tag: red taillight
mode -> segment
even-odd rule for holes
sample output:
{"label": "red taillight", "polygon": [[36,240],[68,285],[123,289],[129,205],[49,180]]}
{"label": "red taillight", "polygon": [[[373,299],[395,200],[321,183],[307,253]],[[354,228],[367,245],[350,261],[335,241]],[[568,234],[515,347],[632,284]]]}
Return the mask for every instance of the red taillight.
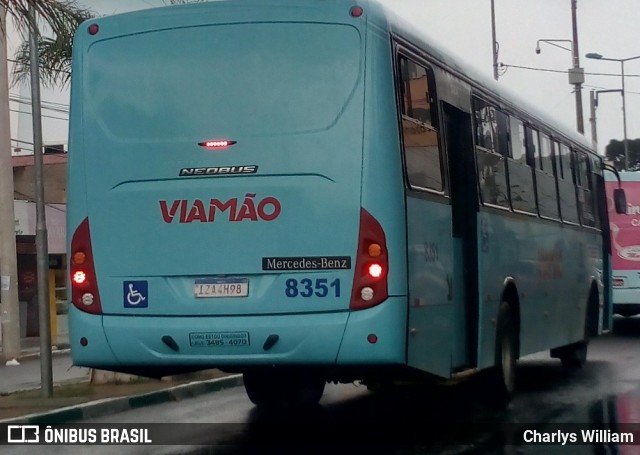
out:
{"label": "red taillight", "polygon": [[376,279],[381,278],[384,272],[383,266],[378,263],[373,263],[369,265],[368,269],[368,273],[371,278]]}
{"label": "red taillight", "polygon": [[369,213],[361,207],[358,247],[350,307],[353,311],[372,307],[386,300],[388,296],[387,274],[388,270],[388,255],[385,234],[379,222]]}
{"label": "red taillight", "polygon": [[99,30],[99,26],[95,23],[88,26],[87,30],[90,35],[95,35],[97,34]]}
{"label": "red taillight", "polygon": [[198,145],[206,148],[212,150],[220,150],[225,149],[230,146],[237,143],[237,141],[225,140],[206,140],[208,141],[199,142]]}
{"label": "red taillight", "polygon": [[90,234],[88,218],[85,218],[80,224],[74,233],[72,238],[70,255],[71,259],[70,264],[70,270],[72,294],[72,302],[74,306],[83,311],[95,314],[102,314],[100,299],[97,284],[93,258]]}
{"label": "red taillight", "polygon": [[361,16],[364,12],[363,8],[359,6],[355,6],[350,9],[350,15],[353,17],[357,18]]}
{"label": "red taillight", "polygon": [[613,281],[613,286],[618,287],[623,287],[624,285],[624,279],[622,278],[615,278],[614,276]]}
{"label": "red taillight", "polygon": [[74,284],[79,285],[83,285],[86,281],[86,273],[82,271],[78,271],[73,274],[73,280]]}

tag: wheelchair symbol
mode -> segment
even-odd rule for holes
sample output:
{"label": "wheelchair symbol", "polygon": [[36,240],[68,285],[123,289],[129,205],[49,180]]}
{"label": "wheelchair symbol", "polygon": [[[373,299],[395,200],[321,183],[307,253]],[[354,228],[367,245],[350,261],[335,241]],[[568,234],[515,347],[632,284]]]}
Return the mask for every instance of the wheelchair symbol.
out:
{"label": "wheelchair symbol", "polygon": [[134,281],[132,282],[124,282],[124,306],[130,308],[134,307],[141,308],[148,306],[148,286],[146,281]]}
{"label": "wheelchair symbol", "polygon": [[131,283],[129,283],[129,291],[127,295],[127,300],[130,305],[134,305],[135,306],[147,299],[140,293],[140,292],[134,289],[134,285]]}

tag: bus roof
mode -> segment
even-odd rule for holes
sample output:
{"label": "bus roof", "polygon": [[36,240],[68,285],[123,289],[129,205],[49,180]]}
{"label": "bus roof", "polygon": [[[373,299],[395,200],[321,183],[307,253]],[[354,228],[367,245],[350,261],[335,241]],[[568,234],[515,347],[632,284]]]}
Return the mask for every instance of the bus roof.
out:
{"label": "bus roof", "polygon": [[[419,27],[396,13],[391,6],[384,4],[379,0],[361,0],[357,2],[364,8],[369,20],[410,41],[424,50],[439,64],[470,84],[475,90],[493,98],[515,112],[525,113],[547,127],[550,133],[564,137],[595,153],[589,141],[562,121],[547,114],[540,108],[533,105],[514,92],[474,69],[471,65],[464,63],[462,58],[454,56],[451,51],[434,37],[427,34],[423,27]],[[166,6],[154,8],[161,17],[164,8],[178,8],[191,11],[198,8],[205,11],[215,3],[218,8],[221,3],[246,7],[290,7],[307,8],[310,13],[315,9],[344,7],[346,11],[357,3],[352,0],[213,0],[208,2]],[[128,15],[135,23],[135,16],[147,17],[151,9],[118,14],[113,16]],[[151,26],[146,19],[140,23],[143,28]],[[109,17],[96,20],[109,20]]]}
{"label": "bus roof", "polygon": [[582,146],[591,152],[595,153],[591,143],[582,135],[572,128],[565,122],[549,115],[539,107],[532,104],[517,93],[481,73],[470,65],[463,62],[463,58],[457,56],[440,41],[435,37],[424,31],[425,27],[419,27],[405,18],[398,15],[391,7],[376,0],[367,0],[372,4],[378,5],[387,19],[390,30],[420,46],[445,67],[467,81],[477,90],[483,92],[495,98],[516,112],[525,112],[529,116],[534,118],[546,126],[551,132],[564,136]]}

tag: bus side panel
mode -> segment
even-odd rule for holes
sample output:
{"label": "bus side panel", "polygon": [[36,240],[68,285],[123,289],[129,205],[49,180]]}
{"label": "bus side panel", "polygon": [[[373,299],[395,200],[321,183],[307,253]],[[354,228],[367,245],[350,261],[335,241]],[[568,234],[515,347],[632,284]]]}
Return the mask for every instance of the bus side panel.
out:
{"label": "bus side panel", "polygon": [[455,311],[454,296],[462,295],[463,289],[459,288],[454,290],[452,286],[454,261],[451,225],[451,207],[446,200],[435,202],[412,197],[407,197],[409,300],[409,320],[408,365],[444,377],[450,377],[453,346],[456,341],[454,322]]}
{"label": "bus side panel", "polygon": [[[479,235],[480,254],[479,259],[480,295],[482,300],[479,354],[480,367],[493,366],[495,359],[495,324],[498,310],[507,282],[512,282],[517,291],[517,304],[520,310],[520,354],[525,355],[569,344],[581,340],[584,334],[585,314],[591,283],[596,277],[598,264],[589,259],[599,246],[594,240],[595,232],[580,232],[578,228],[551,221],[543,221],[515,216],[486,211],[480,214]],[[576,305],[566,303],[576,301]]]}

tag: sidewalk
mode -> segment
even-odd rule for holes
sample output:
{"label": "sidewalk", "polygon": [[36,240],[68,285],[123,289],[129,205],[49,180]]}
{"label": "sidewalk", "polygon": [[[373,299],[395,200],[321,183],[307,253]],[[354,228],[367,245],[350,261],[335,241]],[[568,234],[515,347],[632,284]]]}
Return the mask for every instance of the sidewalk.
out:
{"label": "sidewalk", "polygon": [[[57,314],[57,325],[58,329],[56,334],[52,334],[51,338],[52,352],[53,355],[63,352],[68,352],[69,345],[68,322],[68,314]],[[18,360],[39,357],[40,351],[40,337],[23,337],[20,342],[21,352],[20,357]],[[0,344],[0,360],[2,360],[1,365],[4,365],[7,359],[4,358],[1,342]]]}
{"label": "sidewalk", "polygon": [[[242,385],[241,375],[230,375],[214,369],[183,375],[168,377],[157,380],[133,377],[130,381],[108,381],[104,383],[95,383],[91,381],[92,376],[108,376],[108,372],[73,366],[70,352],[65,320],[59,327],[59,332],[52,347],[52,373],[54,389],[52,398],[41,398],[40,349],[40,338],[34,337],[21,339],[21,354],[16,365],[6,365],[4,361],[0,362],[0,423],[61,423],[77,421],[87,418],[124,412],[129,409],[142,407],[169,401],[175,401]],[[4,358],[0,348],[0,360]]]}

